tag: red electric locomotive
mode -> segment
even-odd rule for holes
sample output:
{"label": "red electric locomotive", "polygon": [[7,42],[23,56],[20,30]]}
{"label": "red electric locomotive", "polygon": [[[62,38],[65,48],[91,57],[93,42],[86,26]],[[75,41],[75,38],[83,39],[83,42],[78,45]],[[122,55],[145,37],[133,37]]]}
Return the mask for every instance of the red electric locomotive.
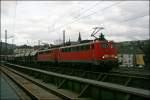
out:
{"label": "red electric locomotive", "polygon": [[[37,54],[37,62],[46,64],[55,63],[71,65],[87,65],[91,66],[92,65],[96,65],[98,67],[103,67],[104,65],[105,69],[107,67],[108,69],[113,67],[117,65],[117,51],[115,47],[114,48],[114,43],[111,41],[106,41],[108,40],[101,41],[97,40],[95,41],[91,41],[93,42],[79,44],[67,46],[58,48],[54,48],[52,49],[39,51]],[[107,66],[108,65],[110,66]]]}
{"label": "red electric locomotive", "polygon": [[88,63],[96,65],[98,65],[117,64],[117,51],[112,41],[108,41],[106,40],[102,41],[96,40],[97,41],[75,45],[63,47],[60,48],[60,51],[59,62],[68,63]]}
{"label": "red electric locomotive", "polygon": [[[113,41],[108,41],[105,39],[103,34],[102,34],[99,36],[101,37],[87,43],[81,43],[74,45],[60,47],[54,48],[47,50],[39,51],[38,55],[37,56],[37,61],[40,62],[50,62],[68,64],[76,64],[93,65],[103,66],[110,65],[106,67],[108,67],[112,68],[113,66],[117,66],[118,62],[117,55],[117,50],[114,45]],[[93,37],[95,33],[92,33]]]}
{"label": "red electric locomotive", "polygon": [[52,62],[55,63],[72,64],[76,64],[97,65],[103,66],[106,65],[111,65],[110,67],[112,67],[112,65],[115,65],[117,64],[117,51],[114,45],[113,41],[109,41],[105,40],[101,41],[102,40],[97,40],[95,41],[91,41],[93,42],[79,44],[67,46],[58,48],[54,48],[52,49],[39,51],[37,55],[37,61],[41,63],[48,63]]}
{"label": "red electric locomotive", "polygon": [[52,48],[54,49],[43,50],[39,51],[37,55],[37,61],[40,62],[46,63],[53,62],[58,62],[58,58],[59,50],[58,48]]}

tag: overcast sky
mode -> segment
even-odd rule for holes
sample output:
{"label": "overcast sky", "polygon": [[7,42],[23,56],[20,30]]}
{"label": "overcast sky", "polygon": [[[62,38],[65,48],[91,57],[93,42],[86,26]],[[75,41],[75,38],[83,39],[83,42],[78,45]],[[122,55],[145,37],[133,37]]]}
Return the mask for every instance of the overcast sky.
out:
{"label": "overcast sky", "polygon": [[62,39],[62,31],[65,30],[66,32],[66,41],[70,40],[75,41],[77,40],[79,32],[81,33],[82,39],[94,39],[90,37],[94,27],[105,27],[102,31],[108,40],[121,41],[142,40],[149,39],[149,1],[1,1],[1,27],[2,41],[4,41],[4,37],[5,29],[7,29],[8,33],[8,42],[11,43],[13,38],[15,44],[20,45],[26,44],[31,45],[37,45],[39,39],[44,43],[57,43],[59,39]]}

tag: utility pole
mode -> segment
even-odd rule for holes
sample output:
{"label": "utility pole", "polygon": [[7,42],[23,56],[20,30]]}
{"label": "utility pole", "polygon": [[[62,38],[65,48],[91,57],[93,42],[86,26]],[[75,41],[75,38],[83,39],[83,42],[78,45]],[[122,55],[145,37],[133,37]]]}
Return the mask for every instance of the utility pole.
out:
{"label": "utility pole", "polygon": [[38,40],[38,46],[40,46],[40,40]]}
{"label": "utility pole", "polygon": [[[1,54],[2,51],[2,44],[1,35],[1,31],[0,34],[0,49],[1,47],[0,52],[0,56],[2,53]],[[0,59],[1,61],[1,57]]]}
{"label": "utility pole", "polygon": [[14,38],[13,40],[12,38],[12,50],[13,48]]}
{"label": "utility pole", "polygon": [[5,44],[6,54],[7,56],[7,30],[5,30]]}
{"label": "utility pole", "polygon": [[2,42],[1,37],[1,31],[0,34],[0,44]]}
{"label": "utility pole", "polygon": [[69,43],[71,43],[70,38],[69,39]]}
{"label": "utility pole", "polygon": [[65,47],[65,30],[63,30],[63,44]]}
{"label": "utility pole", "polygon": [[81,42],[82,41],[80,31],[79,33],[78,42]]}
{"label": "utility pole", "polygon": [[38,40],[38,49],[40,49],[40,40]]}

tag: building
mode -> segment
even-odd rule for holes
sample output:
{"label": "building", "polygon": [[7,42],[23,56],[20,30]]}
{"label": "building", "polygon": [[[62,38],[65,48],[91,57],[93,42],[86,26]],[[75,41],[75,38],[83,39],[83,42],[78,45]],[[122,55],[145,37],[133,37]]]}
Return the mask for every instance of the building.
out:
{"label": "building", "polygon": [[[124,42],[116,43],[116,48],[118,48],[118,60],[120,64],[120,66],[129,67],[141,67],[145,66],[145,62],[144,57],[145,59],[145,54],[142,49],[141,50],[138,42],[140,41],[128,41]],[[145,41],[144,42],[145,44]]]}
{"label": "building", "polygon": [[24,45],[22,46],[20,46],[14,50],[15,55],[16,54],[20,54],[28,52],[30,52],[34,51],[34,48],[30,46]]}

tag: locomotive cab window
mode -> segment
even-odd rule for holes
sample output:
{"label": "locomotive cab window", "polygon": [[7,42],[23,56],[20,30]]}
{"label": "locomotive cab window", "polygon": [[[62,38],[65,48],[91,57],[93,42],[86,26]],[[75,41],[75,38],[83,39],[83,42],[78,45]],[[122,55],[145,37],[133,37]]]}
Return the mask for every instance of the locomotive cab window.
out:
{"label": "locomotive cab window", "polygon": [[109,44],[105,43],[102,43],[101,46],[101,48],[109,48]]}

